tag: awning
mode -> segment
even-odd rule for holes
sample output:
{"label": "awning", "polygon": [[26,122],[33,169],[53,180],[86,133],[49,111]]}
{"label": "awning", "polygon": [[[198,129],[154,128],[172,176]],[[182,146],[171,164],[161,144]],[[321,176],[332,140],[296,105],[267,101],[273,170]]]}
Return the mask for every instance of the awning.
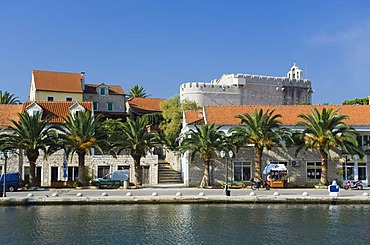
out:
{"label": "awning", "polygon": [[263,174],[266,174],[270,172],[271,171],[287,171],[287,169],[285,165],[283,164],[277,164],[274,163],[270,164],[266,165],[266,166],[263,171]]}

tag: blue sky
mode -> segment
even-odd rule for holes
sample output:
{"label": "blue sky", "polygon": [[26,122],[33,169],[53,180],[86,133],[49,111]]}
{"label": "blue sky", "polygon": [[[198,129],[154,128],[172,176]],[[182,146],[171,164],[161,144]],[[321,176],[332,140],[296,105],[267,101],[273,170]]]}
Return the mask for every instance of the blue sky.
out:
{"label": "blue sky", "polygon": [[76,72],[86,71],[86,83],[101,83],[121,85],[127,93],[130,87],[136,84],[142,85],[152,97],[168,98],[179,93],[181,83],[197,81],[209,81],[227,73],[240,73],[277,76],[285,76],[294,62],[304,71],[303,76],[311,80],[314,89],[313,104],[340,104],[344,100],[365,97],[370,94],[368,87],[370,80],[370,1],[327,0],[287,1],[219,1],[213,0],[175,1],[156,0],[108,1],[82,0],[38,1],[2,1],[0,11],[0,90],[8,91],[16,95],[23,101],[27,100],[32,70]]}

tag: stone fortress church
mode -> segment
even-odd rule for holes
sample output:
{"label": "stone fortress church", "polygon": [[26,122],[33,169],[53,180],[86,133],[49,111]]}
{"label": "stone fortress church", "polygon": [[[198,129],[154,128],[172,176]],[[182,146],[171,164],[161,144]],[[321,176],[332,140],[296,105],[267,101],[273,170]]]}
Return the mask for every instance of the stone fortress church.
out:
{"label": "stone fortress church", "polygon": [[302,78],[302,70],[294,64],[285,77],[278,77],[243,74],[224,74],[219,79],[215,79],[208,83],[204,82],[191,82],[182,84],[180,88],[180,95],[181,101],[186,99],[197,102],[200,106],[233,105],[290,105],[306,103],[312,104],[312,94],[314,91],[311,85],[311,81]]}

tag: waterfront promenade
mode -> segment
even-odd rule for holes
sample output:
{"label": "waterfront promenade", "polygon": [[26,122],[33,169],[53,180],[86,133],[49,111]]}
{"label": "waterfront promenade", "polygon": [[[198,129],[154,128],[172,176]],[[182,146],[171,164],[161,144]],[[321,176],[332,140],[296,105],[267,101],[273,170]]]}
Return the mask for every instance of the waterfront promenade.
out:
{"label": "waterfront promenade", "polygon": [[208,189],[183,187],[182,185],[156,185],[154,186],[146,186],[136,189],[65,189],[40,188],[35,190],[20,190],[16,192],[7,192],[7,197],[0,199],[0,205],[4,206],[23,205],[60,205],[83,204],[148,204],[153,203],[157,204],[162,203],[254,203],[283,203],[287,204],[291,203],[324,204],[370,204],[370,187],[363,190],[347,190],[341,189],[338,196],[331,196],[327,189],[302,188],[298,189],[275,189],[267,190],[263,189],[254,191],[250,189],[231,189],[231,196],[226,196],[223,189]]}

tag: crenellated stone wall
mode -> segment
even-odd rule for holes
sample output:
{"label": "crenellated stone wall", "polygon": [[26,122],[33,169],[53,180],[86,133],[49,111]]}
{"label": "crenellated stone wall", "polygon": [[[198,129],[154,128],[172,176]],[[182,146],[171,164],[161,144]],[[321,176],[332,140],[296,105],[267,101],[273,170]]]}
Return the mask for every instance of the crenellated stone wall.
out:
{"label": "crenellated stone wall", "polygon": [[[210,82],[193,82],[185,83],[180,86],[180,98],[182,101],[186,99],[197,102],[200,106],[211,105],[291,105],[301,103],[303,102],[312,103],[312,95],[313,91],[310,80],[300,78],[302,76],[294,76],[298,78],[264,76],[245,74],[224,74],[221,78],[213,80]],[[297,69],[297,67],[293,65],[292,70]]]}

